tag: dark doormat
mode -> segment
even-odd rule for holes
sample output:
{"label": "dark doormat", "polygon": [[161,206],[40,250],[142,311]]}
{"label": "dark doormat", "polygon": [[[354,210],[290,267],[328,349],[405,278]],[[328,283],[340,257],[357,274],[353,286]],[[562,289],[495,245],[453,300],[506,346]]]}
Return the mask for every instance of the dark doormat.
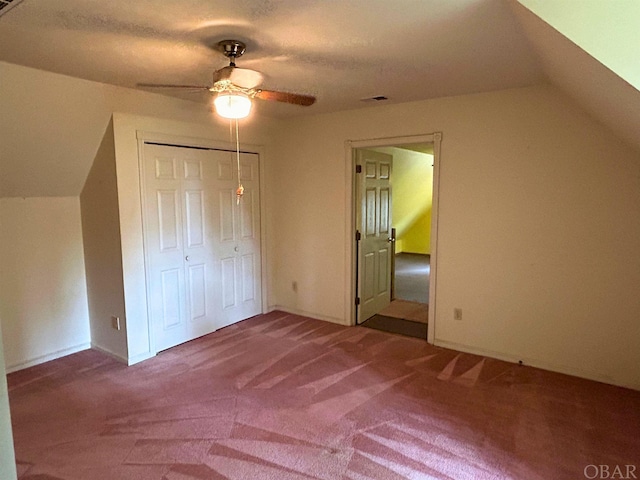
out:
{"label": "dark doormat", "polygon": [[394,333],[426,340],[427,336],[427,324],[376,314],[361,324],[362,326],[387,332]]}

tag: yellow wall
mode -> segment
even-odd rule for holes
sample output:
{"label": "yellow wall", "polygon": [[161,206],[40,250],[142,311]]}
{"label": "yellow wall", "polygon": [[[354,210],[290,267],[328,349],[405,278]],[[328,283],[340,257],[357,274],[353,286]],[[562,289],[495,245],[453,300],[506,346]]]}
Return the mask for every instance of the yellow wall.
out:
{"label": "yellow wall", "polygon": [[427,254],[431,254],[431,241],[430,237],[431,219],[431,205],[429,204],[428,209],[421,211],[419,216],[415,220],[415,221],[401,238],[402,244],[402,249],[397,250],[397,254],[402,252],[406,253]]}
{"label": "yellow wall", "polygon": [[431,221],[432,199],[433,169],[433,156],[398,148],[391,148],[387,151],[392,154],[394,158],[392,178],[393,198],[392,209],[392,224],[396,231],[396,252],[431,254]]}

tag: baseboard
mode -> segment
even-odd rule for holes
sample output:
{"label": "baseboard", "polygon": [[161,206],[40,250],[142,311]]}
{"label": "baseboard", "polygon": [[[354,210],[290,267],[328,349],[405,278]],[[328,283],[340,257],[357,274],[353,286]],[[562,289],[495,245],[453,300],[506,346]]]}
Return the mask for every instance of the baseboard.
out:
{"label": "baseboard", "polygon": [[628,384],[600,374],[579,369],[564,365],[558,365],[536,359],[515,356],[505,353],[482,349],[459,343],[440,340],[436,339],[433,345],[462,352],[483,356],[517,364],[521,361],[523,365],[525,365],[545,370],[577,377],[630,389],[636,390],[640,390],[640,385]]}
{"label": "baseboard", "polygon": [[94,343],[91,343],[91,348],[101,352],[111,357],[121,363],[128,364],[128,362],[126,358],[121,356],[122,355],[117,354],[106,348],[101,346]]}
{"label": "baseboard", "polygon": [[91,348],[91,343],[84,343],[78,345],[60,350],[28,360],[14,364],[6,366],[6,373],[8,374],[50,361]]}
{"label": "baseboard", "polygon": [[126,358],[120,355],[113,352],[108,349],[92,343],[92,348],[112,357],[116,360],[129,366],[130,366],[148,359],[154,357],[156,353],[148,352],[144,352],[135,356]]}
{"label": "baseboard", "polygon": [[127,362],[128,366],[132,366],[133,365],[141,362],[148,359],[152,358],[156,356],[156,354],[151,352],[143,352],[143,353],[136,355],[132,357],[129,357]]}
{"label": "baseboard", "polygon": [[343,319],[323,315],[315,313],[293,308],[288,307],[280,305],[269,306],[270,311],[279,310],[290,314],[308,317],[329,322],[337,324],[344,326],[350,326],[350,324]]}

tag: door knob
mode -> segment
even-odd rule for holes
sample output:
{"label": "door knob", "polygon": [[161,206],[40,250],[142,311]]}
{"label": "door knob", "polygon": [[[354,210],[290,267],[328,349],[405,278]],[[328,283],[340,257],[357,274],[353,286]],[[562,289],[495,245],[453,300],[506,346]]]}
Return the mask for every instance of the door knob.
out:
{"label": "door knob", "polygon": [[185,258],[186,261],[189,261],[189,257],[188,254]]}
{"label": "door knob", "polygon": [[239,251],[239,247],[237,245],[235,248],[234,246],[234,251],[237,252]]}

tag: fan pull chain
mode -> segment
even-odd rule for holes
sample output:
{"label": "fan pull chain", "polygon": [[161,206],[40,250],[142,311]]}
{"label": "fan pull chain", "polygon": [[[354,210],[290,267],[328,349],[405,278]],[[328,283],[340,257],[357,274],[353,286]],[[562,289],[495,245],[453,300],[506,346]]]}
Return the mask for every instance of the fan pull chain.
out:
{"label": "fan pull chain", "polygon": [[[235,119],[235,133],[236,147],[235,152],[232,151],[230,152],[232,161],[233,161],[233,153],[236,153],[236,165],[238,182],[238,186],[236,190],[236,204],[239,206],[240,200],[244,193],[244,188],[241,183],[240,178],[241,173],[240,160],[239,142],[238,127],[238,121],[239,120]],[[229,143],[233,143],[233,120],[229,118]]]}
{"label": "fan pull chain", "polygon": [[239,136],[238,119],[235,119],[236,135],[236,144],[237,166],[238,187],[236,191],[237,203],[238,206],[240,204],[240,200],[244,193],[244,188],[241,182],[240,152],[239,149]]}

